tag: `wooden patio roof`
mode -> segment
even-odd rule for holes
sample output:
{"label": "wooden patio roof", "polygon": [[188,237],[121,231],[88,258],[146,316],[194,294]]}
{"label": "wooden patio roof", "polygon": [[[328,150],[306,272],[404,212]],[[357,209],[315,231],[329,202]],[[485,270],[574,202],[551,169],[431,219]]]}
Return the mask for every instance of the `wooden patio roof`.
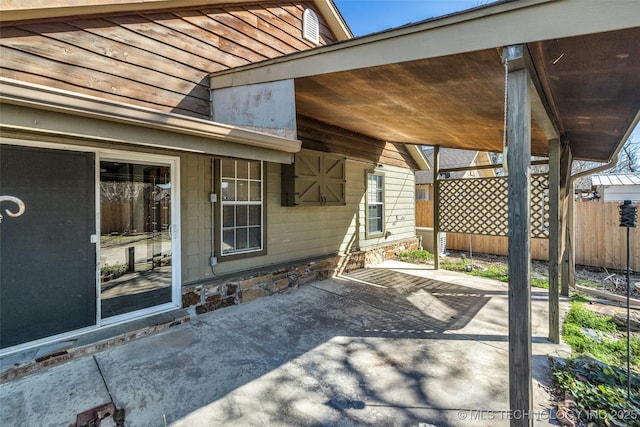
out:
{"label": "wooden patio roof", "polygon": [[423,22],[211,75],[211,88],[216,89],[294,79],[296,113],[385,141],[479,150],[502,151],[503,136],[505,72],[501,57],[504,45],[526,44],[530,60],[527,65],[532,76],[532,155],[548,155],[548,140],[559,137],[569,142],[575,159],[607,161],[617,152],[637,123],[640,115],[640,2],[624,0],[609,2],[586,2],[574,0],[521,0],[499,2],[465,12]]}

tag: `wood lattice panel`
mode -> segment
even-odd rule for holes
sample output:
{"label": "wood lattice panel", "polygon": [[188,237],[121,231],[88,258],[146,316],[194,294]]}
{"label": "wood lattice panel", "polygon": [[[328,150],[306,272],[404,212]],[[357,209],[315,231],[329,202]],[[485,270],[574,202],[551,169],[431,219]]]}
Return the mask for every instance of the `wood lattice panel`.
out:
{"label": "wood lattice panel", "polygon": [[[507,192],[508,186],[507,177],[497,177],[493,178],[440,180],[440,204],[439,208],[440,222],[440,231],[455,233],[461,233],[500,236],[508,236],[508,209]],[[543,174],[536,174],[531,176],[531,237],[542,238],[548,238],[549,214],[548,176]]]}

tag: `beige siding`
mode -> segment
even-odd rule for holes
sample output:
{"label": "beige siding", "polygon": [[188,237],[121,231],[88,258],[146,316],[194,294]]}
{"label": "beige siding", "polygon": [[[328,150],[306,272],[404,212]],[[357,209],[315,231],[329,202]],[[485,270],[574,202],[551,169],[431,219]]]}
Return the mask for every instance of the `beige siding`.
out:
{"label": "beige siding", "polygon": [[[365,239],[365,186],[366,170],[373,167],[372,163],[347,159],[346,167],[347,185],[345,206],[282,207],[280,191],[280,165],[272,163],[265,164],[265,174],[267,181],[266,234],[267,255],[231,261],[218,257],[221,262],[213,269],[218,274],[226,274],[323,255],[369,247],[415,236],[414,175],[411,169],[384,165],[383,169],[385,176],[385,204],[386,230],[392,233],[388,238]],[[208,264],[211,251],[211,207],[208,196],[210,191],[211,161],[209,157],[185,154],[182,158],[182,205],[183,283],[191,283],[211,278],[212,274]]]}
{"label": "beige siding", "polygon": [[[415,175],[411,170],[393,166],[386,165],[380,171],[384,173],[385,209],[385,231],[388,237],[382,237],[366,240],[364,232],[364,221],[360,231],[361,242],[360,247],[364,248],[397,240],[407,239],[415,236]],[[364,219],[365,209],[365,199],[363,198],[360,204],[360,214]],[[364,180],[364,171],[362,180]]]}
{"label": "beige siding", "polygon": [[213,277],[212,271],[209,266],[209,259],[211,255],[212,217],[212,204],[209,200],[209,194],[212,190],[212,177],[211,170],[213,161],[211,157],[198,155],[182,155],[181,160],[181,216],[182,224],[181,228],[182,264],[182,283],[188,283]]}

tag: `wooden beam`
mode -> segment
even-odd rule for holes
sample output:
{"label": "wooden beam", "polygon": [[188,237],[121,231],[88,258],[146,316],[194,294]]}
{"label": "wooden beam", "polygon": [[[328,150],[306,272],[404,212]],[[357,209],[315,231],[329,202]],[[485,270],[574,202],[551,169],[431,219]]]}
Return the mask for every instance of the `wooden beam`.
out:
{"label": "wooden beam", "polygon": [[573,220],[571,218],[573,214],[572,207],[570,204],[573,197],[573,186],[571,183],[571,175],[572,155],[569,143],[564,141],[561,149],[560,170],[560,188],[561,210],[561,231],[560,229],[561,241],[560,252],[562,260],[561,267],[561,281],[560,279],[561,288],[560,293],[564,296],[568,296],[570,279],[570,250],[569,248],[573,246],[571,236],[572,238]]}
{"label": "wooden beam", "polygon": [[439,190],[440,146],[434,146],[433,169],[433,192],[434,190],[433,198],[434,202],[433,213],[433,237],[434,259],[434,266],[435,270],[439,270],[440,253],[439,248],[439,206]]}
{"label": "wooden beam", "polygon": [[[491,164],[487,165],[479,165],[463,167],[447,168],[440,169],[440,173],[451,172],[464,171],[473,170],[496,169],[503,168],[503,164]],[[546,165],[550,162],[547,160],[534,160],[536,161],[531,161],[531,165]]]}
{"label": "wooden beam", "polygon": [[549,340],[555,343],[559,343],[560,337],[559,289],[560,249],[560,152],[560,139],[553,139],[549,141],[549,201],[550,205],[549,218],[549,238],[548,242],[549,254],[549,327],[548,335]]}
{"label": "wooden beam", "polygon": [[[525,54],[526,49],[524,45],[515,45],[504,48],[503,59],[509,67],[507,91],[508,105],[507,109],[508,121],[508,222],[509,313],[509,380],[510,414],[532,414],[532,356],[531,333],[531,311],[530,212],[530,196],[531,118],[531,101],[529,72],[525,65]],[[523,426],[532,425],[532,419],[527,416],[513,417],[510,426]]]}

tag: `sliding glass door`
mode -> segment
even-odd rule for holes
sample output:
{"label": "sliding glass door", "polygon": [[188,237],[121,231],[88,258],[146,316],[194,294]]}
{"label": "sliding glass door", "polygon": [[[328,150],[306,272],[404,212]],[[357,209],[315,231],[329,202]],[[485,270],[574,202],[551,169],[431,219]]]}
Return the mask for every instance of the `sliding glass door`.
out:
{"label": "sliding glass door", "polygon": [[82,332],[179,307],[181,302],[180,287],[179,203],[179,161],[176,157],[78,147],[72,150],[61,150],[52,144],[20,141],[15,144],[0,143],[0,354],[69,337]]}
{"label": "sliding glass door", "polygon": [[122,160],[115,158],[102,158],[100,162],[100,291],[101,317],[103,321],[115,321],[171,304],[175,301],[174,240],[174,181],[171,163]]}

